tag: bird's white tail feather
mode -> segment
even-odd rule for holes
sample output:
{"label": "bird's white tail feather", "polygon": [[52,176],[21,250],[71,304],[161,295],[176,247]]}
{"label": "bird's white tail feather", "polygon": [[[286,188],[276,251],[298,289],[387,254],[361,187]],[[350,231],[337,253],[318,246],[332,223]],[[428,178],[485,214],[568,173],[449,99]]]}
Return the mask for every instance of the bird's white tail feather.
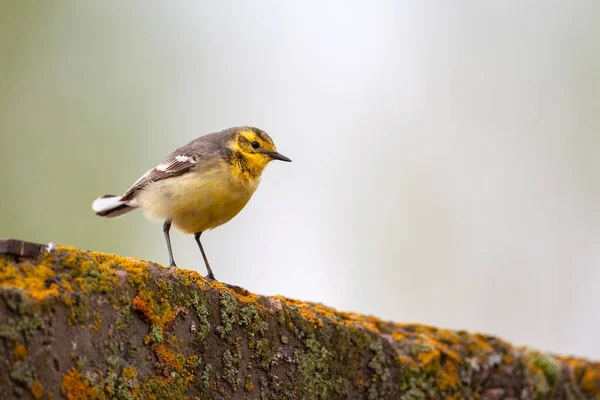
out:
{"label": "bird's white tail feather", "polygon": [[95,211],[97,215],[111,218],[120,216],[133,210],[138,207],[130,202],[125,202],[121,201],[121,197],[113,195],[105,195],[95,200],[92,204],[92,208],[94,212]]}

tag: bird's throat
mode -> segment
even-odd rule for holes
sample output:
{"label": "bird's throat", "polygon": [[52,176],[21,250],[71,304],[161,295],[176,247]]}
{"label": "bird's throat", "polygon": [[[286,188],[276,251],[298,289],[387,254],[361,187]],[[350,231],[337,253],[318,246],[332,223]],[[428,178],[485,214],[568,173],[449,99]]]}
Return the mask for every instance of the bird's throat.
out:
{"label": "bird's throat", "polygon": [[260,155],[251,154],[247,155],[237,151],[234,151],[230,161],[233,169],[234,175],[246,180],[252,181],[260,178],[261,175],[268,162],[265,158]]}

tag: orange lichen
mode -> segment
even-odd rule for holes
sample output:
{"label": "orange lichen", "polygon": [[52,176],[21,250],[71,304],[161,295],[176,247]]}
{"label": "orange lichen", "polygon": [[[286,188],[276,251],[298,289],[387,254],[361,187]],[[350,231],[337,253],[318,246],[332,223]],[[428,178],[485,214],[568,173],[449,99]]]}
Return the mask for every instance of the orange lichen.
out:
{"label": "orange lichen", "polygon": [[581,387],[585,392],[592,393],[597,393],[600,389],[600,371],[597,364],[595,369],[587,368],[583,374],[581,381]]}
{"label": "orange lichen", "polygon": [[416,367],[416,364],[414,360],[410,357],[406,355],[400,355],[398,358],[398,359],[401,364],[410,368],[411,367]]}
{"label": "orange lichen", "polygon": [[146,321],[151,322],[154,320],[155,311],[151,305],[149,304],[138,295],[137,297],[133,299],[132,306],[134,311],[139,311],[143,314]]}
{"label": "orange lichen", "polygon": [[600,363],[591,363],[584,360],[567,357],[557,357],[560,362],[565,364],[569,367],[576,382],[579,382],[579,385],[584,392],[591,394],[597,394],[600,390]]}
{"label": "orange lichen", "polygon": [[93,323],[91,327],[91,328],[94,332],[98,332],[100,330],[102,321],[99,312],[98,314],[97,312],[93,314]]}
{"label": "orange lichen", "polygon": [[96,387],[92,387],[88,381],[81,376],[80,372],[73,368],[64,375],[61,385],[61,391],[66,398],[70,400],[93,400],[98,398],[101,393]]}
{"label": "orange lichen", "polygon": [[376,317],[346,312],[341,312],[329,307],[319,304],[309,303],[287,298],[280,296],[273,296],[272,299],[277,300],[282,306],[282,308],[288,308],[292,307],[296,308],[302,317],[309,322],[316,328],[324,326],[325,323],[332,323],[343,326],[356,325],[374,332],[380,333],[378,325],[383,321]]}
{"label": "orange lichen", "polygon": [[503,356],[502,361],[502,363],[507,364],[511,364],[516,361],[515,360],[513,356],[511,354],[507,353]]}
{"label": "orange lichen", "polygon": [[252,381],[252,377],[249,373],[246,377],[246,379],[245,390],[248,392],[252,392],[254,389],[254,385]]}
{"label": "orange lichen", "polygon": [[303,307],[299,309],[300,314],[308,321],[314,326],[316,327],[323,324],[317,317],[315,313],[311,310]]}
{"label": "orange lichen", "polygon": [[60,258],[62,265],[68,268],[75,269],[81,276],[78,278],[87,277],[93,277],[97,281],[82,279],[73,279],[82,285],[81,290],[88,291],[107,293],[117,284],[119,278],[117,274],[117,270],[125,270],[127,281],[134,286],[140,288],[150,281],[150,274],[148,264],[140,260],[113,255],[95,252],[82,252],[75,248],[70,246],[58,245],[55,253],[45,253],[45,261],[47,256],[53,259],[56,257]]}
{"label": "orange lichen", "polygon": [[21,344],[18,344],[14,349],[13,353],[16,360],[25,360],[25,359],[27,355],[27,350],[25,346]]}
{"label": "orange lichen", "polygon": [[470,336],[468,340],[467,349],[468,352],[473,354],[477,353],[482,354],[486,352],[491,353],[493,352],[493,348],[483,335],[475,334]]}
{"label": "orange lichen", "polygon": [[121,375],[124,378],[128,379],[132,379],[136,377],[137,376],[137,372],[135,368],[131,367],[127,367],[122,370]]}
{"label": "orange lichen", "polygon": [[[151,381],[148,381],[145,387],[141,388],[141,392],[150,393],[155,393],[157,390],[162,393],[168,393],[175,389],[181,392],[185,391],[196,380],[195,369],[198,363],[198,355],[187,356],[173,352],[165,343],[159,345],[153,345],[154,351],[158,359],[157,367],[162,374]],[[151,395],[150,398],[156,398]]]}
{"label": "orange lichen", "polygon": [[173,353],[168,348],[165,344],[161,344],[156,347],[155,352],[158,358],[161,365],[162,365],[166,375],[167,375],[173,370],[179,371],[183,369],[186,361],[185,355]]}
{"label": "orange lichen", "polygon": [[447,345],[452,345],[460,343],[460,339],[457,335],[455,331],[453,331],[445,329],[439,329],[435,332],[435,336],[437,340],[437,341],[441,342]]}
{"label": "orange lichen", "polygon": [[39,380],[35,380],[30,390],[34,398],[37,400],[41,399],[43,396],[44,391],[41,383]]}
{"label": "orange lichen", "polygon": [[[151,326],[159,331],[161,336],[164,333],[165,325],[173,321],[177,315],[177,309],[174,310],[169,302],[163,298],[159,299],[159,304],[155,300],[155,296],[153,292],[146,290],[140,290],[132,303],[133,310],[138,311],[142,313],[146,321],[150,322]],[[148,344],[155,339],[149,334],[146,338],[145,343]]]}
{"label": "orange lichen", "polygon": [[428,365],[432,363],[432,362],[436,362],[439,361],[440,353],[440,352],[434,349],[432,350],[427,352],[419,353],[418,357],[420,362],[424,365]]}
{"label": "orange lichen", "polygon": [[137,370],[132,367],[126,367],[121,371],[121,376],[125,381],[130,389],[130,394],[134,399],[138,398],[140,389],[139,385],[137,384],[134,385],[134,381],[137,377]]}
{"label": "orange lichen", "polygon": [[24,263],[17,266],[10,264],[0,263],[0,287],[6,287],[19,288],[25,291],[27,296],[35,300],[41,300],[49,296],[58,296],[58,287],[56,283],[50,282],[50,279],[55,277],[55,272],[50,266],[42,264],[40,265],[32,265],[28,263]]}
{"label": "orange lichen", "polygon": [[429,343],[439,349],[442,354],[456,362],[462,362],[462,361],[461,357],[447,346],[437,341],[432,339]]}
{"label": "orange lichen", "polygon": [[456,389],[459,382],[459,377],[456,365],[450,361],[446,362],[441,370],[437,381],[439,388],[443,391]]}
{"label": "orange lichen", "polygon": [[[198,272],[189,270],[181,269],[175,269],[177,274],[183,281],[188,286],[193,283],[198,286],[201,290],[205,290],[208,283],[205,278],[201,276]],[[218,284],[218,282],[214,282],[214,284]]]}

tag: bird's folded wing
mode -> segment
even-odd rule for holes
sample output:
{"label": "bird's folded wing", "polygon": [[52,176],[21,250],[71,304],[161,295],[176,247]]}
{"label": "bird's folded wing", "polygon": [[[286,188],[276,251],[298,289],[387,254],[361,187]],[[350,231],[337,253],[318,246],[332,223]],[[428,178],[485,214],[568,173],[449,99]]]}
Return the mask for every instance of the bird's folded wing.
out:
{"label": "bird's folded wing", "polygon": [[128,201],[132,200],[136,191],[142,189],[150,183],[176,176],[182,175],[194,168],[199,164],[203,164],[214,157],[219,151],[219,147],[214,143],[197,140],[177,150],[153,168],[149,170],[129,188],[120,201]]}

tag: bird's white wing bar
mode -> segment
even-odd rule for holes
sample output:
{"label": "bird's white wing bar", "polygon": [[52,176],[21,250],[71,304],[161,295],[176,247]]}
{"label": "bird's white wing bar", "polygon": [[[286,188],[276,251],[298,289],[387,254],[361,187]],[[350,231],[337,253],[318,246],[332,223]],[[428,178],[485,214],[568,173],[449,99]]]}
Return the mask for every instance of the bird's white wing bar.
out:
{"label": "bird's white wing bar", "polygon": [[172,173],[176,174],[182,169],[188,169],[192,166],[198,162],[194,156],[182,155],[178,155],[174,156],[171,156],[167,158],[153,169],[165,173]]}
{"label": "bird's white wing bar", "polygon": [[123,199],[128,200],[132,197],[133,193],[138,190],[155,181],[164,179],[182,174],[189,171],[194,165],[198,163],[198,158],[193,155],[178,154],[180,155],[171,155],[153,168],[148,171],[132,185],[132,187],[124,194]]}

